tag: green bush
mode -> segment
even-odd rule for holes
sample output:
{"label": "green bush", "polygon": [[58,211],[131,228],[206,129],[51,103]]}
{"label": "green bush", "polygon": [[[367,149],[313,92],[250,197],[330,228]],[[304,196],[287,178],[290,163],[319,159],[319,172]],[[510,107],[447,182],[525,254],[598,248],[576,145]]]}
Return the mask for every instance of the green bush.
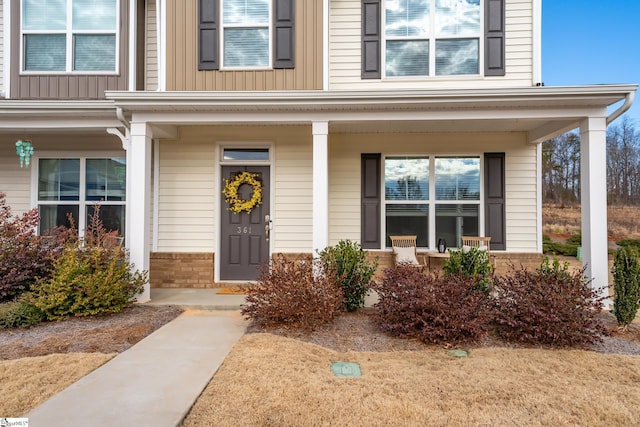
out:
{"label": "green bush", "polygon": [[558,255],[573,256],[577,256],[577,246],[566,244],[553,242],[545,243],[543,241],[543,251],[545,254]]}
{"label": "green bush", "polygon": [[476,282],[481,289],[488,290],[490,286],[491,276],[494,270],[489,258],[488,251],[472,247],[467,250],[449,250],[450,256],[445,262],[443,268],[445,275],[462,275],[466,277],[474,278]]}
{"label": "green bush", "polygon": [[602,304],[599,289],[592,289],[584,276],[584,269],[574,272],[569,271],[568,263],[561,264],[556,258],[552,264],[546,257],[536,271],[530,271],[524,268],[517,270],[513,269],[508,275],[498,277],[494,283],[495,309],[495,319],[498,335],[508,341],[524,343],[563,346],[582,345],[599,341],[606,330],[598,318]]}
{"label": "green bush", "polygon": [[626,246],[622,246],[616,253],[614,260],[613,272],[615,297],[614,298],[614,313],[617,320],[620,325],[625,328],[634,320],[640,306],[640,251],[631,245]]}
{"label": "green bush", "polygon": [[135,295],[141,292],[147,280],[147,272],[132,272],[132,266],[129,261],[127,249],[115,243],[115,232],[106,232],[99,218],[99,209],[97,205],[93,214],[90,218],[90,223],[87,229],[84,244],[73,242],[67,243],[61,255],[55,260],[53,272],[49,279],[39,281],[27,297],[28,301],[42,311],[49,320],[60,319],[71,315],[82,316],[119,312],[131,304]]}
{"label": "green bush", "polygon": [[246,289],[248,293],[245,303],[242,307],[242,314],[257,323],[272,326],[284,326],[305,329],[312,329],[321,324],[329,322],[340,312],[343,302],[343,295],[341,287],[337,283],[335,273],[326,274],[322,269],[318,260],[304,260],[287,259],[283,254],[277,254],[261,268],[261,272],[256,284]]}
{"label": "green bush", "polygon": [[38,308],[24,300],[15,300],[17,301],[8,302],[0,304],[0,328],[29,327],[35,325],[43,321],[45,316]]}
{"label": "green bush", "polygon": [[616,244],[621,247],[634,247],[639,250],[640,250],[640,239],[622,239],[624,240],[617,241]]}
{"label": "green bush", "polygon": [[325,270],[335,272],[338,278],[338,282],[343,289],[344,297],[344,305],[347,311],[354,311],[364,306],[365,297],[370,287],[371,281],[377,268],[377,261],[368,261],[366,252],[362,250],[359,244],[348,240],[342,240],[336,246],[328,247],[319,252],[320,260]]}
{"label": "green bush", "polygon": [[581,233],[577,233],[569,236],[566,241],[567,245],[574,246],[578,247],[582,245],[582,238]]}

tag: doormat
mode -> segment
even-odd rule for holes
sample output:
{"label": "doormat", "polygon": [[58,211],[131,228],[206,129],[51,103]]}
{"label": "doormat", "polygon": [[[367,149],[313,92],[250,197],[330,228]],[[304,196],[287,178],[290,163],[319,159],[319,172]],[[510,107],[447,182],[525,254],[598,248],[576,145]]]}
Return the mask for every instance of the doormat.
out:
{"label": "doormat", "polygon": [[216,294],[223,295],[245,295],[249,293],[247,291],[240,288],[228,287],[224,287],[226,288],[221,288],[217,290]]}

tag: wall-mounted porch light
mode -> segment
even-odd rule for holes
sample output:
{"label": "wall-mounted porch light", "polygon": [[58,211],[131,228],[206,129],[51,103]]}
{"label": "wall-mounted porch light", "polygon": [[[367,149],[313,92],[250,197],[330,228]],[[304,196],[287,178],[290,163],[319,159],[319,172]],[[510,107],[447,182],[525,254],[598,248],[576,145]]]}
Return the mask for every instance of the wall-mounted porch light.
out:
{"label": "wall-mounted porch light", "polygon": [[20,159],[20,167],[28,167],[30,164],[30,158],[34,153],[34,149],[30,141],[24,141],[20,140],[16,142],[16,152]]}

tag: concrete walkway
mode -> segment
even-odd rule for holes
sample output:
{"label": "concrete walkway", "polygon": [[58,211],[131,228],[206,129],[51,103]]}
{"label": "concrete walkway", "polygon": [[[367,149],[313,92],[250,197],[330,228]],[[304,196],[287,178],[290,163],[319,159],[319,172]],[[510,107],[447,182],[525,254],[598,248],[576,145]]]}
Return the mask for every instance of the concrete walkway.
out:
{"label": "concrete walkway", "polygon": [[162,327],[126,351],[34,409],[27,415],[30,427],[121,426],[175,427],[179,424],[213,376],[233,346],[245,332],[247,324],[238,311],[213,311],[187,310],[184,314]]}

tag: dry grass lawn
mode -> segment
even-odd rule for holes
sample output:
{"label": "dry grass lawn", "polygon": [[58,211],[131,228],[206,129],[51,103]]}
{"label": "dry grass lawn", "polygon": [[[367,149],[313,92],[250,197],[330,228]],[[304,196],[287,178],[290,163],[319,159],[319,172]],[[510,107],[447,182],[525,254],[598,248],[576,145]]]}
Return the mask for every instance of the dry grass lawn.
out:
{"label": "dry grass lawn", "polygon": [[[580,231],[581,223],[581,209],[579,205],[575,206],[566,206],[546,204],[543,207],[543,232],[552,235],[569,235]],[[609,239],[615,241],[623,239],[636,239],[640,238],[640,206],[608,206],[608,231]]]}
{"label": "dry grass lawn", "polygon": [[[453,358],[440,349],[417,351],[340,353],[320,346],[268,333],[246,334],[235,347],[184,421],[184,426],[294,426],[347,425],[351,426],[424,425],[434,426],[503,425],[588,425],[593,426],[640,425],[640,357],[575,350],[481,348],[471,351],[468,358]],[[330,364],[334,361],[358,362],[364,375],[360,378],[337,378],[330,372]]]}
{"label": "dry grass lawn", "polygon": [[116,354],[88,353],[71,353],[69,354],[54,354],[42,356],[0,361],[0,384],[2,384],[2,399],[0,399],[0,415],[4,417],[16,418],[20,417],[58,392],[80,379],[112,358]]}

